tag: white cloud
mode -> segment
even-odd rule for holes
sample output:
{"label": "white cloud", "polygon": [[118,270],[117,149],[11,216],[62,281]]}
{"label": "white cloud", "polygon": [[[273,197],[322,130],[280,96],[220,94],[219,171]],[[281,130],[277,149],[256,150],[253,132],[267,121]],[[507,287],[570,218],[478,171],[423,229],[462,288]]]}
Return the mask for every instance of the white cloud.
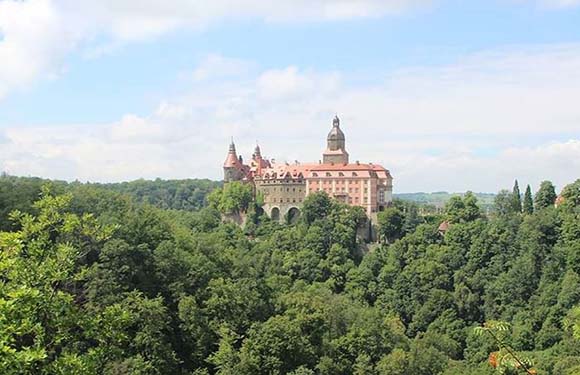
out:
{"label": "white cloud", "polygon": [[191,77],[194,82],[232,78],[236,79],[252,70],[254,64],[251,63],[245,60],[229,58],[216,54],[210,54],[195,68],[191,74],[182,74],[182,78],[186,78]]}
{"label": "white cloud", "polygon": [[[186,28],[202,30],[214,24],[248,18],[261,20],[265,22],[298,22],[323,21],[367,17],[377,17],[387,14],[400,12],[408,8],[430,2],[426,0],[281,0],[276,1],[260,0],[211,0],[60,0],[0,0],[0,100],[11,91],[25,89],[39,79],[43,80],[58,75],[63,69],[63,62],[68,54],[79,48],[85,48],[84,57],[94,58],[134,41],[154,38],[181,28]],[[235,73],[238,67],[230,61],[214,61],[210,59],[208,63],[218,63],[229,74]],[[206,78],[201,66],[194,74],[195,79]],[[95,44],[100,38],[106,41]]]}
{"label": "white cloud", "polygon": [[580,5],[580,0],[539,0],[540,4],[549,7],[559,8],[563,8],[572,7]]}
{"label": "white cloud", "polygon": [[[146,118],[129,114],[113,124],[5,129],[0,156],[0,168],[14,174],[105,181],[160,177],[167,178],[200,177],[221,178],[221,168],[230,136],[234,136],[242,155],[250,156],[256,139],[261,143],[264,155],[280,160],[318,161],[334,114],[338,111],[347,139],[347,146],[353,160],[372,161],[385,165],[395,176],[395,191],[440,190],[465,190],[496,191],[512,184],[514,178],[537,187],[540,180],[551,179],[559,186],[578,178],[580,167],[580,109],[576,100],[580,95],[580,45],[561,45],[494,51],[468,56],[454,64],[441,67],[407,69],[366,84],[355,85],[344,83],[345,72],[324,72],[292,66],[260,72],[252,69],[221,79],[190,81],[190,90],[187,94],[164,99]],[[215,70],[203,62],[203,77],[220,77],[223,67],[215,63]],[[230,61],[226,57],[215,57],[216,61]]]}
{"label": "white cloud", "polygon": [[[388,14],[399,13],[409,8],[430,3],[430,0],[284,0],[277,1],[255,0],[216,0],[210,1],[188,0],[157,1],[153,0],[86,0],[78,2],[86,9],[103,24],[107,26],[110,32],[121,39],[139,39],[156,35],[181,27],[202,29],[217,22],[224,22],[244,18],[251,18],[263,20],[267,22],[294,22],[322,21],[369,17],[378,17]],[[68,5],[75,4],[71,1]]]}
{"label": "white cloud", "polygon": [[305,98],[304,93],[310,98],[321,95],[326,96],[331,95],[338,90],[340,83],[340,77],[338,73],[331,73],[319,74],[312,72],[300,72],[296,66],[291,66],[284,69],[279,69],[269,70],[261,74],[257,80],[257,88],[259,97],[265,100],[284,100]]}
{"label": "white cloud", "polygon": [[79,39],[82,32],[82,27],[72,20],[65,19],[61,13],[56,9],[50,0],[32,0],[30,1],[0,1],[0,99],[11,90],[24,88],[42,75],[46,78],[59,73],[61,60]]}
{"label": "white cloud", "polygon": [[448,151],[440,155],[431,156],[418,152],[414,152],[409,148],[403,153],[392,158],[392,169],[399,171],[395,175],[395,185],[399,191],[436,190],[459,191],[472,190],[490,192],[497,191],[502,188],[510,188],[514,179],[518,179],[521,184],[530,184],[534,189],[538,188],[540,182],[547,179],[552,181],[560,188],[580,177],[576,171],[580,170],[580,139],[560,142],[547,142],[533,147],[525,146],[516,146],[505,149],[494,155],[488,156],[477,156],[470,152],[455,152],[452,143],[446,144]]}

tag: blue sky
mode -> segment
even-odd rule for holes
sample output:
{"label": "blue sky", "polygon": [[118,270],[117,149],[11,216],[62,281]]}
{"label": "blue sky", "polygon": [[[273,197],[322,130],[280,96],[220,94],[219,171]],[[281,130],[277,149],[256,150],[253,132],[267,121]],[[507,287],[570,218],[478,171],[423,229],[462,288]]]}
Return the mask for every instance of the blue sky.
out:
{"label": "blue sky", "polygon": [[401,191],[494,191],[510,186],[514,178],[536,186],[543,179],[552,179],[560,186],[580,176],[580,107],[576,104],[580,90],[580,0],[435,1],[405,0],[280,1],[278,8],[257,0],[203,2],[182,0],[140,3],[135,0],[104,1],[0,0],[0,167],[8,173],[70,179],[113,181],[141,178],[220,177],[220,168],[229,135],[235,136],[242,151],[249,151],[258,138],[265,152],[279,160],[317,160],[333,113],[341,115],[353,157],[382,163],[392,171]]}

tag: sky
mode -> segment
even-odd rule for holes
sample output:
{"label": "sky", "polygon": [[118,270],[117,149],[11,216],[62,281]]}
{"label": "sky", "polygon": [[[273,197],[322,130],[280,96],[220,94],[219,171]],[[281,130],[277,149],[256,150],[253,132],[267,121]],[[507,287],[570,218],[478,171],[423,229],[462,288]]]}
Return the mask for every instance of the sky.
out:
{"label": "sky", "polygon": [[513,185],[514,178],[536,190],[542,180],[552,180],[558,189],[580,177],[580,0],[211,0],[0,0],[0,170],[9,174],[69,180],[111,182],[137,179],[222,178],[222,166],[232,136],[240,153],[248,158],[258,142],[264,155],[279,162],[318,162],[335,113],[340,117],[351,159],[383,164],[394,176],[394,192],[445,191],[495,192]]}

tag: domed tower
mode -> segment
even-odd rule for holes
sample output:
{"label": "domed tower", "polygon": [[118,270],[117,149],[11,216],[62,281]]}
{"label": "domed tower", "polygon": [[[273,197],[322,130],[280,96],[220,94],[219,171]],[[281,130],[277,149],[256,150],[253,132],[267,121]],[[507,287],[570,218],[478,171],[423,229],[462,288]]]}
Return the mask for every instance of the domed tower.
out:
{"label": "domed tower", "polygon": [[323,164],[349,164],[349,155],[346,150],[345,143],[345,136],[340,127],[340,121],[337,115],[333,120],[333,124],[332,128],[327,137],[327,148],[323,155]]}
{"label": "domed tower", "polygon": [[230,144],[228,154],[223,166],[224,174],[224,182],[238,181],[243,179],[243,165],[241,159],[242,158],[238,158],[233,140]]}
{"label": "domed tower", "polygon": [[261,150],[258,144],[256,144],[256,145],[253,156],[253,160],[257,161],[262,159]]}

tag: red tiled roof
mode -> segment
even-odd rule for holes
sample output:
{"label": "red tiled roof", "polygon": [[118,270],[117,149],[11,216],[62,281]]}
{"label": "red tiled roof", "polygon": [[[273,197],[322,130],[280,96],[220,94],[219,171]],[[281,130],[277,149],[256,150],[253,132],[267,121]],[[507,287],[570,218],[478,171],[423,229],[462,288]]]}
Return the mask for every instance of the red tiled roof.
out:
{"label": "red tiled roof", "polygon": [[224,167],[233,167],[240,168],[241,166],[241,164],[239,160],[235,154],[230,152],[227,157],[224,163]]}
{"label": "red tiled roof", "polygon": [[388,171],[380,165],[371,164],[353,163],[350,164],[320,164],[316,165],[310,170],[315,171],[374,171]]}
{"label": "red tiled roof", "polygon": [[439,224],[438,231],[444,232],[448,230],[450,225],[451,224],[447,221],[443,221],[440,225]]}
{"label": "red tiled roof", "polygon": [[308,178],[323,178],[327,177],[332,178],[353,178],[367,178],[371,177],[386,178],[390,177],[390,172],[380,165],[368,164],[362,164],[349,164],[345,165],[337,164],[272,164],[270,168],[263,168],[261,171],[261,177],[271,179],[275,173],[276,179],[284,178],[288,173],[293,178],[301,176]]}

